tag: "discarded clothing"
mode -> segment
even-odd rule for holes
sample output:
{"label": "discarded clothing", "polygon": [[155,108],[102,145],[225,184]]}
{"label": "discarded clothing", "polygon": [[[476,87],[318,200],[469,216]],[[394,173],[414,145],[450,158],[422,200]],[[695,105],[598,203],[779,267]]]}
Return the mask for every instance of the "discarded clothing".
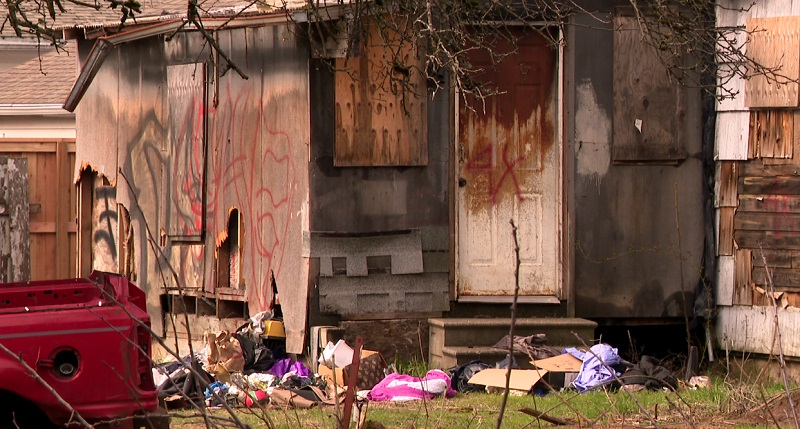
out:
{"label": "discarded clothing", "polygon": [[451,387],[457,391],[466,393],[469,392],[482,391],[485,386],[470,384],[468,381],[477,373],[492,366],[480,360],[475,360],[468,363],[450,368],[448,371],[451,377]]}
{"label": "discarded clothing", "polygon": [[590,352],[585,352],[572,348],[565,349],[565,352],[570,354],[583,361],[578,375],[573,384],[579,391],[584,391],[594,387],[606,384],[614,380],[614,376],[621,375],[613,367],[621,362],[617,349],[605,344],[596,344],[590,348]]}
{"label": "discarded clothing", "polygon": [[308,378],[311,374],[309,369],[300,361],[292,362],[292,358],[287,358],[276,361],[268,372],[274,375],[279,379],[283,379],[286,374],[291,372],[300,377]]}
{"label": "discarded clothing", "polygon": [[[523,353],[535,359],[544,359],[562,354],[560,350],[554,347],[547,345],[547,335],[542,333],[529,336],[514,336],[513,343],[513,351],[517,353]],[[505,350],[509,350],[509,336],[505,335],[493,347]]]}
{"label": "discarded clothing", "polygon": [[[206,388],[204,393],[207,406],[223,406],[222,401],[225,401],[230,387],[227,383],[217,381],[212,383]],[[213,395],[216,394],[216,397]]]}
{"label": "discarded clothing", "polygon": [[665,387],[668,387],[674,390],[678,387],[677,379],[672,374],[670,370],[661,365],[659,360],[651,356],[643,355],[639,363],[635,365],[621,377],[622,383],[626,385],[643,385],[650,390],[659,390]]}
{"label": "discarded clothing", "polygon": [[389,374],[371,390],[367,397],[372,401],[392,401],[396,402],[420,399],[431,399],[439,395],[444,394],[448,398],[455,396],[456,392],[451,388],[449,375],[440,370],[429,370],[425,377],[421,379],[407,375],[397,374]]}

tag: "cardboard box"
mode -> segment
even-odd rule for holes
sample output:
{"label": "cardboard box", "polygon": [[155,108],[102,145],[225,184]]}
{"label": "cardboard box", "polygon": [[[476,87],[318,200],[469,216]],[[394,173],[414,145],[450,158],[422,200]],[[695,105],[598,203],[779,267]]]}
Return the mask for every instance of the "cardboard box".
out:
{"label": "cardboard box", "polygon": [[[382,355],[377,351],[369,350],[362,350],[357,386],[357,390],[367,390],[372,388],[378,382],[384,378],[383,370],[387,368],[386,362]],[[329,383],[334,383],[334,379],[336,385],[343,386],[347,386],[349,365],[344,368],[336,368],[335,371],[320,362],[317,373]]]}
{"label": "cardboard box", "polygon": [[[582,361],[569,354],[563,354],[552,358],[530,361],[537,369],[512,369],[508,388],[515,390],[528,391],[534,387],[544,377],[548,384],[555,388],[565,387],[565,374],[575,374],[580,370]],[[500,369],[488,368],[477,373],[469,380],[470,384],[484,385],[488,387],[505,388],[507,369]]]}
{"label": "cardboard box", "polygon": [[[530,370],[512,369],[509,381],[509,388],[514,390],[529,391],[544,376],[549,372],[546,370]],[[507,369],[501,369],[489,368],[480,371],[471,377],[469,381],[470,384],[483,385],[490,387],[497,387],[504,388],[506,384]]]}

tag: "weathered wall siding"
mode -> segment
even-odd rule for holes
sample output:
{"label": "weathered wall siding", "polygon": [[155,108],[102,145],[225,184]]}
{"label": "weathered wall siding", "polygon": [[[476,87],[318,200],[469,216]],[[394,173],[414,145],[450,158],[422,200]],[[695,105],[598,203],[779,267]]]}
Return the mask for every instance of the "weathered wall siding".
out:
{"label": "weathered wall siding", "polygon": [[[449,94],[440,90],[432,101],[428,100],[427,119],[427,165],[416,167],[357,167],[343,168],[334,166],[335,106],[335,75],[324,60],[313,60],[311,64],[311,165],[310,230],[347,233],[376,233],[405,230],[420,230],[422,237],[422,255],[426,262],[423,273],[413,275],[423,277],[420,284],[424,285],[421,296],[433,295],[439,297],[416,309],[412,300],[405,299],[368,308],[354,305],[348,306],[356,312],[422,311],[446,309],[450,276],[438,274],[443,271],[441,264],[426,263],[444,257],[447,262],[443,272],[450,271],[449,196],[450,125]],[[370,289],[359,278],[349,283],[346,279],[332,285],[334,293],[346,293],[366,299]],[[392,282],[379,289],[386,290],[406,282],[403,276],[394,276]],[[314,253],[315,239],[311,237],[309,254]],[[344,238],[340,244],[342,249],[347,249],[348,239]],[[352,256],[345,251],[338,255],[327,255],[342,257]],[[418,246],[404,250],[419,252]]]}
{"label": "weathered wall siding", "polygon": [[762,1],[742,0],[718,0],[716,9],[717,13],[718,26],[723,27],[745,26],[747,18],[760,18],[777,17],[791,15],[800,15],[800,0],[776,0]]}
{"label": "weathered wall siding", "polygon": [[[682,284],[690,300],[698,281],[703,249],[702,167],[700,161],[700,110],[698,93],[689,93],[684,134],[688,159],[676,166],[655,165],[651,166],[600,164],[604,169],[581,168],[584,155],[599,159],[598,150],[607,150],[603,133],[594,137],[598,144],[584,145],[576,137],[594,134],[599,122],[578,120],[580,112],[595,112],[595,116],[608,117],[613,110],[612,67],[613,32],[599,24],[596,18],[585,15],[576,16],[574,51],[575,77],[569,81],[579,83],[579,88],[592,87],[593,97],[576,97],[575,128],[570,136],[577,167],[574,178],[575,198],[571,210],[575,211],[575,265],[576,315],[582,317],[683,317]],[[676,210],[679,215],[683,264],[681,270],[677,235]],[[610,15],[600,15],[604,22],[610,22]],[[592,105],[583,105],[581,100],[592,100]],[[676,183],[678,200],[676,204]]]}
{"label": "weathered wall siding", "polygon": [[777,290],[800,291],[800,283],[795,281],[800,275],[800,267],[781,263],[792,250],[800,250],[800,177],[789,174],[777,174],[788,168],[800,168],[800,164],[785,164],[778,166],[765,165],[767,159],[758,159],[744,163],[738,187],[740,203],[734,219],[735,238],[739,248],[751,250],[755,262],[752,274],[752,281],[758,286],[767,289],[767,284],[760,259],[762,250],[766,252],[768,266],[776,264],[775,286]]}
{"label": "weathered wall siding", "polygon": [[245,82],[231,71],[220,79],[218,107],[210,112],[209,153],[217,156],[210,167],[207,209],[208,225],[214,225],[215,236],[227,227],[229,208],[236,206],[242,212],[245,232],[243,275],[251,314],[267,309],[272,299],[270,276],[274,273],[288,335],[287,348],[301,352],[306,320],[306,287],[308,270],[306,259],[302,257],[302,241],[308,196],[308,152],[310,123],[308,105],[308,49],[296,39],[291,29],[281,26],[232,31],[228,34],[233,44],[232,59],[245,66],[245,71],[252,77]]}
{"label": "weathered wall siding", "polygon": [[0,157],[0,282],[18,282],[30,280],[29,212],[28,195],[28,166],[27,159],[17,158]]}
{"label": "weathered wall siding", "polygon": [[370,232],[427,227],[448,228],[448,175],[450,118],[447,92],[439,91],[428,107],[428,165],[423,167],[388,167],[378,168],[356,167],[348,168],[334,167],[335,106],[334,101],[334,74],[324,60],[313,60],[311,67],[311,102],[312,132],[311,157],[311,231]]}
{"label": "weathered wall siding", "polygon": [[614,15],[613,20],[614,31],[613,74],[614,106],[613,111],[613,159],[617,162],[679,161],[686,157],[685,141],[686,111],[684,88],[675,84],[654,48],[642,39],[640,24],[635,16]]}
{"label": "weathered wall siding", "polygon": [[727,111],[717,113],[716,124],[716,134],[715,159],[720,160],[748,160],[749,122],[750,115],[748,111]]}
{"label": "weathered wall siding", "polygon": [[[309,139],[307,50],[285,26],[220,32],[221,42],[250,79],[244,80],[231,70],[219,80],[216,104],[204,110],[202,100],[195,100],[196,117],[207,116],[209,125],[206,175],[207,193],[188,195],[189,204],[169,208],[169,196],[182,191],[182,184],[176,181],[176,155],[165,143],[181,137],[169,134],[171,119],[165,102],[167,65],[193,62],[204,58],[203,41],[195,34],[181,33],[165,44],[159,37],[120,46],[107,60],[79,107],[79,129],[91,130],[98,116],[113,126],[90,131],[90,137],[98,141],[114,136],[109,149],[105,146],[83,145],[79,162],[88,163],[101,172],[113,171],[118,163],[127,180],[115,174],[118,201],[130,211],[136,238],[136,260],[140,271],[138,283],[147,288],[149,310],[154,317],[154,328],[161,329],[159,295],[163,285],[159,269],[167,270],[165,262],[169,262],[178,274],[178,281],[196,290],[213,291],[216,240],[226,232],[229,210],[236,206],[244,216],[243,271],[246,295],[225,298],[248,300],[250,314],[266,309],[273,299],[269,275],[274,272],[288,335],[287,350],[301,353],[305,327],[306,288],[296,286],[307,284],[307,261],[302,256],[302,228],[307,222],[308,180],[307,164]],[[200,243],[174,241],[169,236],[161,249],[165,257],[157,258],[151,250],[149,239],[153,238],[160,248],[159,230],[168,231],[173,218],[170,213],[188,207],[191,213],[179,213],[192,219],[205,215],[205,241]],[[111,116],[90,106],[121,106],[120,112]],[[202,125],[202,121],[191,121],[185,130]],[[206,150],[203,144],[194,141],[196,151]],[[171,273],[165,270],[166,277],[171,284]]]}
{"label": "weathered wall siding", "polygon": [[720,256],[718,263],[717,281],[715,283],[716,289],[714,293],[716,300],[716,304],[722,306],[729,306],[733,304],[733,300],[735,280],[735,258],[732,256]]}
{"label": "weathered wall siding", "polygon": [[[750,112],[748,151],[748,158],[775,158],[792,159],[798,133],[794,133],[795,119],[800,117],[794,110],[759,110]],[[800,122],[797,129],[800,131]]]}
{"label": "weathered wall siding", "polygon": [[[771,353],[778,354],[777,343],[773,343],[775,320],[774,308],[770,305],[763,307],[736,306],[719,308],[716,325],[716,338],[720,348],[725,348],[726,343],[731,350],[760,353]],[[794,308],[780,309],[778,311],[778,324],[782,338],[783,353],[788,356],[800,356],[800,310]]]}
{"label": "weathered wall siding", "polygon": [[[111,180],[116,179],[118,146],[117,133],[117,125],[119,105],[119,99],[117,95],[120,88],[119,61],[120,49],[111,52],[92,82],[83,98],[92,102],[80,102],[76,110],[76,119],[77,139],[87,143],[78,145],[76,149],[76,161],[74,177],[77,183],[81,169],[89,167]],[[79,45],[79,55],[81,64],[85,63],[86,58],[92,47],[94,41],[81,41]]]}
{"label": "weathered wall siding", "polygon": [[99,175],[95,180],[92,216],[92,222],[94,226],[92,237],[94,243],[92,256],[93,260],[93,269],[108,272],[117,272],[119,267],[118,252],[119,237],[118,224],[117,190]]}

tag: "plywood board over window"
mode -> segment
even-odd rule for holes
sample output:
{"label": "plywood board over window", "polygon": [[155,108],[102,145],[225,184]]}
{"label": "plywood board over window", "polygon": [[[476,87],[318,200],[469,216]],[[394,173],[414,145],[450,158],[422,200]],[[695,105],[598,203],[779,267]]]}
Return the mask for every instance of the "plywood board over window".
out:
{"label": "plywood board over window", "polygon": [[[375,20],[392,20],[400,28],[410,24],[400,17],[389,17],[383,16],[364,20],[362,41],[356,57],[336,59],[335,88],[336,128],[334,166],[403,166],[426,165],[428,161],[427,138],[427,92],[423,56],[414,40],[407,39],[379,24]],[[410,28],[406,33],[414,34]]]}
{"label": "plywood board over window", "polygon": [[646,42],[637,18],[618,13],[614,16],[613,87],[614,99],[613,122],[613,158],[615,162],[662,162],[675,163],[686,158],[685,138],[686,106],[685,88],[670,80],[667,70],[654,48]]}
{"label": "plywood board over window", "polygon": [[799,101],[797,80],[800,75],[800,16],[786,16],[770,18],[753,18],[747,20],[747,31],[749,38],[746,48],[748,58],[756,65],[767,68],[766,72],[753,68],[749,71],[753,76],[746,82],[746,105],[751,108],[768,107],[797,107]]}

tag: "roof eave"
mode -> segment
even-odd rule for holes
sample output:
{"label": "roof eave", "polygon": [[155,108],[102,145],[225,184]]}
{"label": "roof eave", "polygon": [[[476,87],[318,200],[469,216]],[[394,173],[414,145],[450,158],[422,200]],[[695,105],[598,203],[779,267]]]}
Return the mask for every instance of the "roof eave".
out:
{"label": "roof eave", "polygon": [[52,104],[44,103],[35,104],[15,103],[9,104],[0,104],[0,116],[74,116],[74,113],[64,110],[62,105],[53,103]]}

